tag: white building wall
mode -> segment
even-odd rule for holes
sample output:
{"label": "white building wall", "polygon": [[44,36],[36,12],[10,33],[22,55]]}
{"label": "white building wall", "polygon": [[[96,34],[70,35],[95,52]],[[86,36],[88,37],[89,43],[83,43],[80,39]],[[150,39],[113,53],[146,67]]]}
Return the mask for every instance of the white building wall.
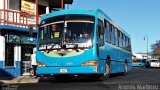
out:
{"label": "white building wall", "polygon": [[[135,57],[136,55],[136,59],[147,59],[147,54],[133,54]],[[148,59],[151,59],[152,58],[151,55],[148,55]]]}
{"label": "white building wall", "polygon": [[0,9],[3,9],[4,7],[3,2],[4,4],[3,0],[0,0],[1,6],[0,4]]}
{"label": "white building wall", "polygon": [[134,54],[132,55],[136,56],[137,59],[143,59],[143,58],[142,54]]}
{"label": "white building wall", "polygon": [[4,36],[0,36],[0,61],[4,61],[5,59],[5,37]]}
{"label": "white building wall", "polygon": [[21,46],[18,46],[18,54],[19,52],[18,60],[21,61]]}
{"label": "white building wall", "polygon": [[21,61],[21,46],[15,46],[14,49],[14,61]]}

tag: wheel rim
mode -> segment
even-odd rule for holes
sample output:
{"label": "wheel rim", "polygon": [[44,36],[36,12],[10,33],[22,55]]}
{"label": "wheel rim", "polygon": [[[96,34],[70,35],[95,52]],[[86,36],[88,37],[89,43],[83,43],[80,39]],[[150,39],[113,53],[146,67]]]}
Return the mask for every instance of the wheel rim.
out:
{"label": "wheel rim", "polygon": [[108,64],[107,65],[106,63],[105,70],[104,76],[108,75],[110,72],[110,68]]}
{"label": "wheel rim", "polygon": [[126,73],[128,69],[128,65],[126,64],[125,64],[125,71]]}

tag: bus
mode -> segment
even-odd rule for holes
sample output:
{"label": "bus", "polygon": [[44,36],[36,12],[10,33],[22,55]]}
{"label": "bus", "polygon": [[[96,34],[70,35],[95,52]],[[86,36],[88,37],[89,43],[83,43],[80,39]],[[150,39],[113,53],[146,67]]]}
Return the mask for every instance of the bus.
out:
{"label": "bus", "polygon": [[109,77],[108,76],[113,73],[117,73],[121,72],[125,74],[131,70],[132,64],[132,60],[131,43],[130,36],[122,29],[118,26],[102,11],[98,9],[99,10],[64,10],[53,12],[49,14],[43,15],[40,21],[38,33],[36,57],[38,65],[37,68],[37,75],[54,75],[56,80],[64,80],[72,76],[78,77],[79,76],[87,76],[91,77],[95,79],[98,79],[103,76]]}
{"label": "bus", "polygon": [[132,66],[135,67],[144,67],[145,65],[146,59],[133,59]]}

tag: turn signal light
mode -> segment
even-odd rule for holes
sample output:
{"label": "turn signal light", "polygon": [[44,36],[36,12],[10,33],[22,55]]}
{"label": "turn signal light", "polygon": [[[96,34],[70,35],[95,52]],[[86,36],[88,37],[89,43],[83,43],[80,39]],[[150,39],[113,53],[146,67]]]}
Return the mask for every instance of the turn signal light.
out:
{"label": "turn signal light", "polygon": [[98,66],[98,61],[92,60],[93,61],[88,61],[81,64],[81,66]]}
{"label": "turn signal light", "polygon": [[46,64],[39,62],[36,64],[40,67],[45,67],[46,65]]}

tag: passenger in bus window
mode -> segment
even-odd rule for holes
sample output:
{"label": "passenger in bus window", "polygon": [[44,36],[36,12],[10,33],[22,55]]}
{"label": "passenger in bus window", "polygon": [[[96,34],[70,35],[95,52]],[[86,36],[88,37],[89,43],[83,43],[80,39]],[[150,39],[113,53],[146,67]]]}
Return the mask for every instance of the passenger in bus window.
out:
{"label": "passenger in bus window", "polygon": [[67,36],[65,39],[66,43],[71,43],[71,37]]}
{"label": "passenger in bus window", "polygon": [[83,38],[89,39],[87,38],[89,38],[89,34],[86,32],[83,33]]}
{"label": "passenger in bus window", "polygon": [[90,39],[90,35],[86,32],[83,32],[83,35],[80,34],[79,42],[81,43],[85,43],[86,42]]}

